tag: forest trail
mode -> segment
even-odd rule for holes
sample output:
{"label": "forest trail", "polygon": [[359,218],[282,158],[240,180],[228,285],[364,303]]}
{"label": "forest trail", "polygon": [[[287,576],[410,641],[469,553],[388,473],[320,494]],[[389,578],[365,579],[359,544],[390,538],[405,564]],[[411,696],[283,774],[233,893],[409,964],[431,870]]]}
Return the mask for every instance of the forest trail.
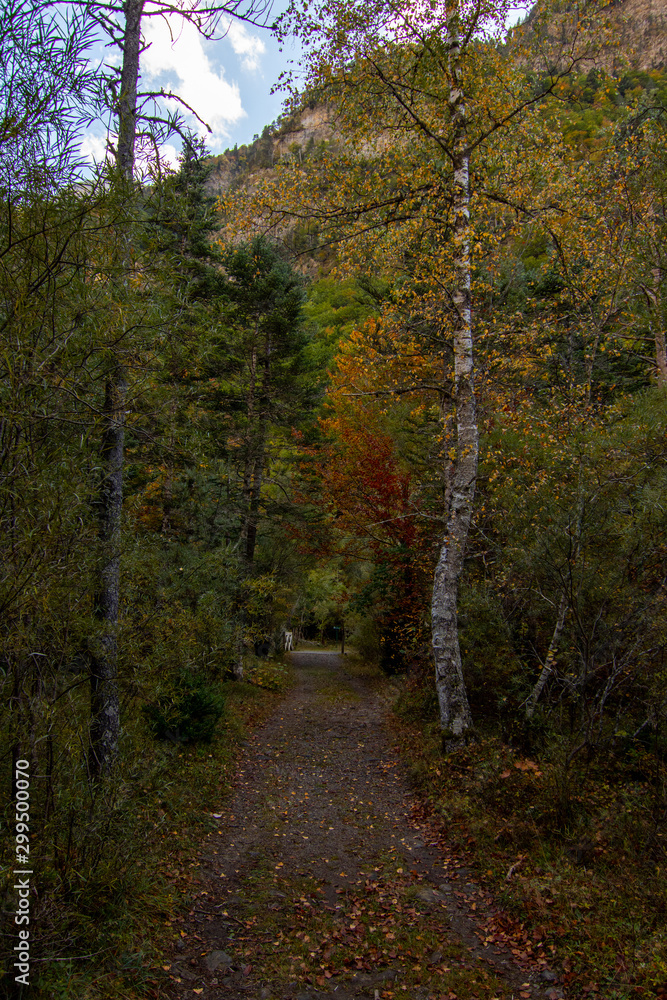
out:
{"label": "forest trail", "polygon": [[407,998],[411,1000],[501,1000],[563,997],[546,965],[522,966],[507,947],[498,947],[500,921],[490,897],[472,881],[464,865],[445,850],[435,830],[411,814],[412,796],[384,719],[386,710],[374,679],[354,660],[334,654],[308,651],[290,654],[298,682],[267,723],[253,732],[243,748],[234,794],[214,809],[219,828],[209,835],[199,859],[197,896],[189,914],[174,926],[180,934],[159,995],[174,1000],[220,998],[259,1000],[295,1000]]}

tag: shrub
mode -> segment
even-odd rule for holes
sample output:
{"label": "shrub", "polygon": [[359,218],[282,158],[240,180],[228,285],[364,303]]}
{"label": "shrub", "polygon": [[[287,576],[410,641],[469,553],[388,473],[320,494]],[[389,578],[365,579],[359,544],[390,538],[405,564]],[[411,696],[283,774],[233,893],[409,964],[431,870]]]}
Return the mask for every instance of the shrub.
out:
{"label": "shrub", "polygon": [[349,645],[353,647],[362,659],[375,662],[379,659],[379,637],[376,624],[371,617],[354,617],[348,624],[348,637]]}
{"label": "shrub", "polygon": [[183,743],[210,742],[218,722],[225,712],[225,698],[219,686],[209,684],[206,678],[199,674],[193,674],[188,671],[181,671],[171,689],[155,702],[145,705],[143,711],[148,720],[153,733],[157,739]]}

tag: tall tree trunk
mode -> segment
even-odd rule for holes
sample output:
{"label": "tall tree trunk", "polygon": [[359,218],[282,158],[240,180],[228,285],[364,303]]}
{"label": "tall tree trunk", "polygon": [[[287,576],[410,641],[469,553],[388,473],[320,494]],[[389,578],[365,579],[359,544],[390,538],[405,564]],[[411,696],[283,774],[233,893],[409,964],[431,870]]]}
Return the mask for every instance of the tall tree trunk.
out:
{"label": "tall tree trunk", "polygon": [[662,325],[661,319],[656,309],[656,323],[654,331],[656,350],[656,374],[657,380],[660,385],[667,385],[667,340],[664,325]]}
{"label": "tall tree trunk", "polygon": [[[259,320],[256,321],[255,336],[250,357],[250,377],[246,405],[247,428],[246,433],[246,452],[243,473],[243,495],[245,508],[242,515],[241,541],[242,541],[241,549],[246,562],[252,562],[252,554],[248,561],[248,535],[250,520],[249,513],[252,501],[253,481],[256,465],[256,448],[257,440],[254,428],[256,413],[257,350],[256,343]],[[251,548],[254,554],[254,543]]]}
{"label": "tall tree trunk", "polygon": [[543,668],[527,702],[526,709],[526,718],[530,720],[534,715],[539,698],[546,683],[553,670],[559,643],[569,605],[567,594],[563,591],[560,601],[556,622]]}
{"label": "tall tree trunk", "polygon": [[479,446],[474,385],[471,310],[471,270],[469,220],[469,155],[464,95],[459,85],[459,67],[460,51],[458,7],[448,17],[450,71],[452,83],[449,96],[449,111],[454,131],[452,155],[454,174],[453,207],[454,216],[453,231],[455,286],[453,298],[456,311],[454,337],[454,401],[457,436],[456,456],[448,473],[446,532],[435,573],[432,602],[432,638],[435,660],[436,684],[444,746],[462,739],[473,726],[462,670],[457,618],[458,582],[462,571],[476,485]]}
{"label": "tall tree trunk", "polygon": [[123,58],[118,113],[118,134],[116,156],[116,163],[124,180],[131,182],[133,178],[135,157],[137,110],[137,95],[141,46],[141,23],[145,0],[125,0],[123,7],[125,18],[125,28],[123,46]]}
{"label": "tall tree trunk", "polygon": [[245,537],[245,557],[248,567],[252,566],[256,544],[259,515],[259,508],[263,478],[266,444],[267,422],[263,416],[260,420],[257,438],[254,444],[254,465],[248,506],[246,518]]}
{"label": "tall tree trunk", "polygon": [[255,404],[256,390],[257,349],[256,344],[260,318],[256,318],[255,333],[250,356],[250,374],[246,404],[247,425],[245,439],[246,444],[242,488],[244,508],[241,514],[241,565],[236,612],[237,623],[236,627],[235,656],[233,667],[233,678],[242,681],[244,674],[244,642],[246,611],[244,606],[245,594],[245,583],[254,552],[254,539],[251,548],[251,557],[248,561],[249,535],[249,512],[251,500],[254,464],[254,446],[253,425],[255,420],[256,402]]}
{"label": "tall tree trunk", "polygon": [[574,601],[575,590],[573,578],[573,574],[581,546],[584,509],[584,493],[583,470],[581,464],[579,470],[577,500],[574,518],[569,527],[570,535],[569,550],[567,554],[567,577],[563,579],[563,590],[561,594],[555,626],[542,670],[526,704],[526,718],[530,720],[534,715],[538,701],[549,677],[554,671],[556,656],[570,603]]}
{"label": "tall tree trunk", "polygon": [[650,289],[642,285],[648,304],[650,329],[652,330],[655,346],[656,370],[655,369],[656,379],[659,385],[667,385],[667,345],[661,297],[661,286],[662,270],[659,266],[652,269],[653,287]]}
{"label": "tall tree trunk", "polygon": [[272,347],[271,334],[267,333],[264,345],[264,354],[262,360],[263,371],[259,399],[258,425],[257,432],[253,445],[253,460],[252,481],[249,493],[249,501],[246,520],[246,559],[249,566],[253,563],[257,536],[259,506],[261,497],[268,428],[268,411],[270,391],[271,371],[271,357]]}
{"label": "tall tree trunk", "polygon": [[92,776],[108,775],[111,771],[118,749],[120,730],[120,712],[117,675],[118,641],[117,635],[120,597],[120,566],[124,428],[127,385],[122,367],[116,365],[106,384],[103,418],[104,424],[102,443],[102,479],[99,498],[100,548],[101,567],[98,592],[95,600],[95,614],[101,624],[100,633],[91,652],[90,676],[91,688],[91,721],[89,763]]}
{"label": "tall tree trunk", "polygon": [[[100,634],[91,653],[90,676],[91,718],[89,757],[89,770],[94,777],[105,776],[111,773],[118,750],[120,731],[120,709],[118,687],[118,627],[120,596],[121,521],[123,492],[124,437],[127,382],[123,366],[116,355],[106,378],[101,461],[102,475],[99,499],[100,549],[101,565],[95,602],[95,614],[101,624]],[[125,0],[123,7],[125,22],[120,94],[118,108],[118,135],[116,157],[121,183],[132,184],[135,154],[137,110],[137,92],[141,43],[141,22],[145,0]]]}

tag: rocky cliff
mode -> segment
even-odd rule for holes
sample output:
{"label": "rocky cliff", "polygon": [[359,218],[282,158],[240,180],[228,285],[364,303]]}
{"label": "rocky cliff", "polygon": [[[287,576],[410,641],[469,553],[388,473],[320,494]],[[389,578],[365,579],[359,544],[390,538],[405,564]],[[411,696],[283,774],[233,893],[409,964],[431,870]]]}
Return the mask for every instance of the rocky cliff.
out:
{"label": "rocky cliff", "polygon": [[588,72],[592,67],[604,71],[619,78],[629,70],[646,72],[667,69],[667,0],[587,0],[568,3],[562,13],[551,15],[547,31],[541,26],[541,42],[537,43],[532,30],[540,17],[541,2],[537,0],[524,23],[514,31],[515,39],[527,38],[540,55],[529,57],[529,62],[535,69],[566,65],[575,56],[578,72]]}
{"label": "rocky cliff", "polygon": [[248,176],[249,172],[261,176],[279,160],[286,156],[302,158],[323,145],[336,144],[336,132],[333,124],[329,119],[328,109],[323,105],[307,105],[302,111],[282,120],[279,125],[267,126],[251,145],[235,148],[213,158],[213,168],[207,186],[210,193],[216,195],[221,194]]}
{"label": "rocky cliff", "polygon": [[[602,69],[620,78],[629,70],[648,72],[655,70],[667,71],[667,0],[613,0],[600,11],[600,22],[606,22],[603,41],[592,36],[588,52],[578,62],[578,70],[585,73],[592,68]],[[222,194],[237,184],[248,185],[250,173],[257,182],[283,156],[303,157],[324,144],[336,144],[336,130],[326,106],[310,103],[300,112],[281,120],[277,125],[267,126],[252,144],[232,149],[212,159],[213,168],[207,186],[212,195]],[[542,58],[544,65],[558,63],[568,48],[568,38],[578,18],[577,9],[571,8],[572,13],[556,19]],[[526,21],[517,31],[530,31],[536,4]]]}
{"label": "rocky cliff", "polygon": [[632,68],[647,71],[658,69],[667,70],[667,0],[617,0],[609,9],[610,18],[618,28],[618,44],[629,60]]}

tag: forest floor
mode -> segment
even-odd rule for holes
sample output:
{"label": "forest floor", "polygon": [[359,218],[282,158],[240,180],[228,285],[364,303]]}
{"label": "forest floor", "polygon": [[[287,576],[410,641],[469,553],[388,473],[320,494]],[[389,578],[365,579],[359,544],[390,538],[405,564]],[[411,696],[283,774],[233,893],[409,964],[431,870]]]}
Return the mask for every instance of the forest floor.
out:
{"label": "forest floor", "polygon": [[159,996],[173,1000],[223,998],[258,1000],[304,1000],[405,997],[409,1000],[503,1000],[564,997],[545,956],[526,955],[511,934],[503,934],[503,914],[485,889],[476,883],[462,855],[449,849],[439,830],[427,820],[413,796],[386,722],[387,705],[382,696],[382,679],[351,657],[307,650],[290,655],[297,682],[269,719],[245,740],[232,795],[209,806],[214,827],[189,865],[190,906],[168,921],[171,939],[162,968]]}

